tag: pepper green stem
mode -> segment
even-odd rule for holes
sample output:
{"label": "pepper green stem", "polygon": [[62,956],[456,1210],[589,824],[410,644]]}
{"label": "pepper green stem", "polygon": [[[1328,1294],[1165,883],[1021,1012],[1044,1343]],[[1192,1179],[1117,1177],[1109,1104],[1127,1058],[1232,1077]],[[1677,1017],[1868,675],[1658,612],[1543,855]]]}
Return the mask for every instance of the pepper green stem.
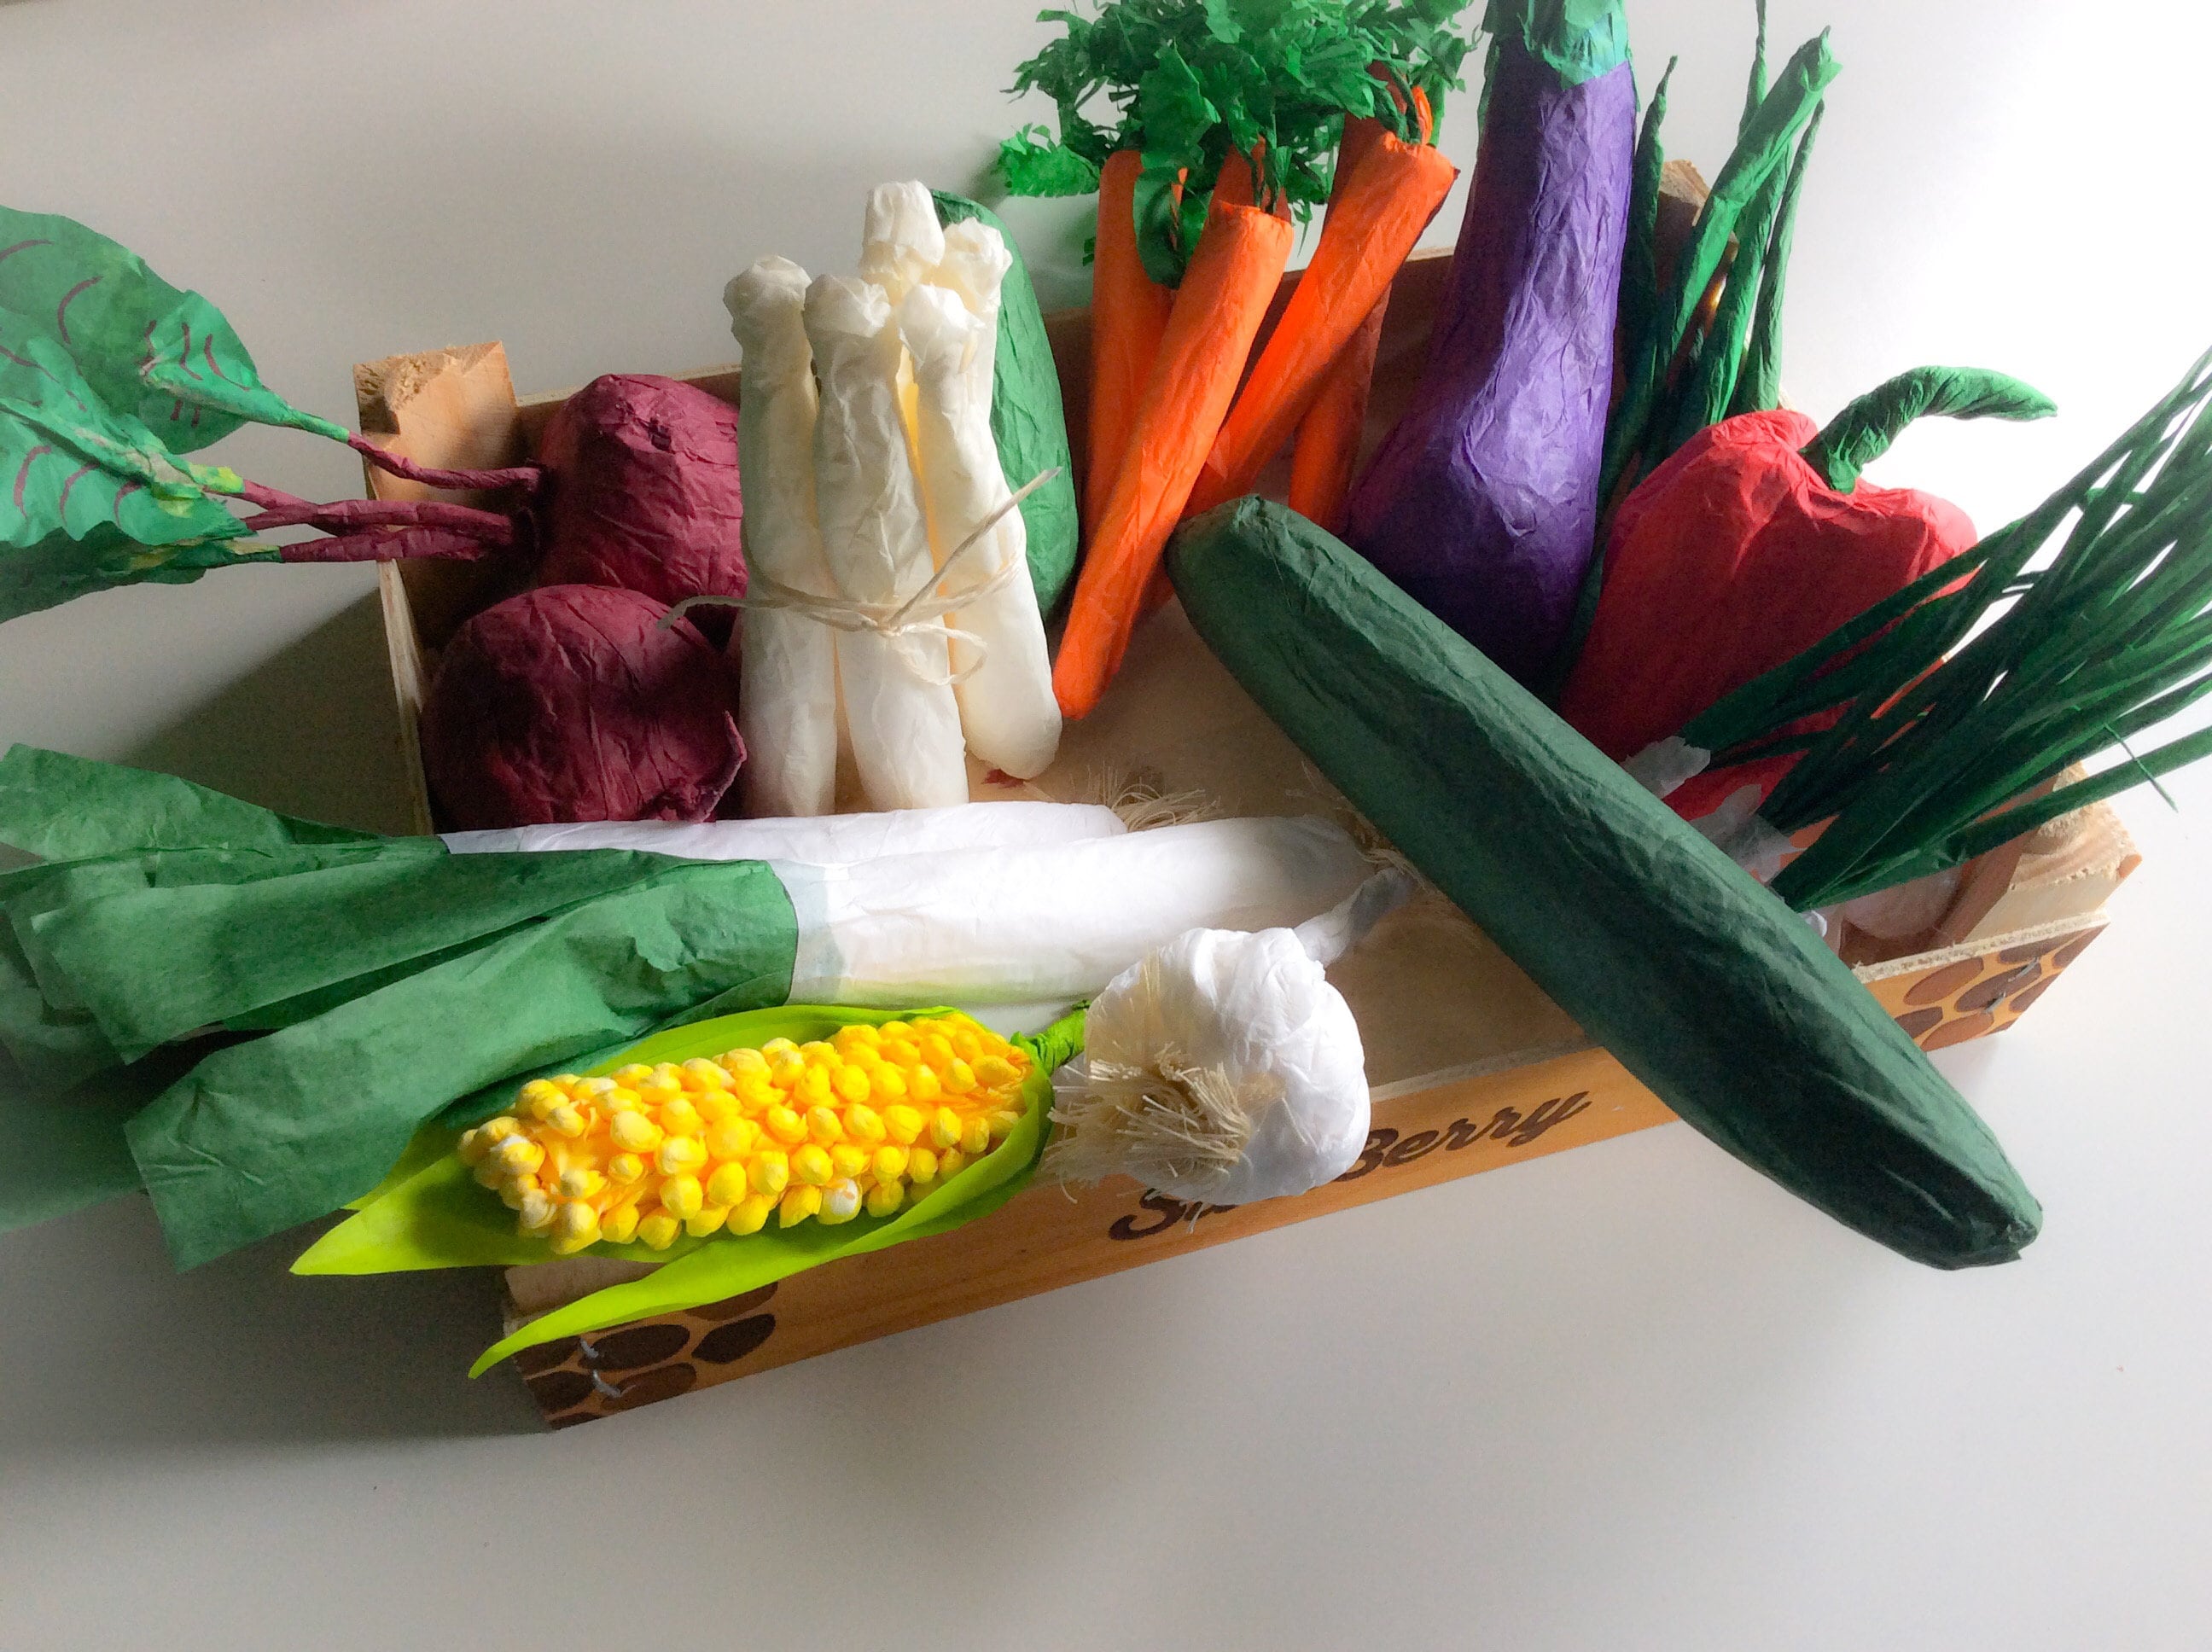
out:
{"label": "pepper green stem", "polygon": [[1966,419],[1992,417],[2026,421],[2051,416],[2056,404],[2033,387],[2004,374],[1982,369],[1929,367],[1902,374],[1848,405],[1802,453],[1837,493],[1853,493],[1864,467],[1880,459],[1910,423],[1925,416]]}

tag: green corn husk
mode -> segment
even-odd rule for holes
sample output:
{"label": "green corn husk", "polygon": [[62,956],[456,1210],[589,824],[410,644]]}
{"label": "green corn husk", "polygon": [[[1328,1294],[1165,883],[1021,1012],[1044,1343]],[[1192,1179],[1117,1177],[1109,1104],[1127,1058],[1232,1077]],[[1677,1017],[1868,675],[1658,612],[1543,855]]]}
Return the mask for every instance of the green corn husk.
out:
{"label": "green corn husk", "polygon": [[[2130,742],[2212,694],[2212,352],[2102,456],[2036,510],[1693,720],[1681,738],[1723,766],[1793,751],[1802,755],[1759,811],[1784,834],[1828,820],[1821,837],[1775,879],[1774,891],[1800,910],[1823,906],[1960,864],[2047,821],[2212,754],[2212,733],[2190,734],[2136,756]],[[2119,749],[2128,760],[2028,802],[2015,801],[2081,763]],[[1819,732],[1792,732],[1802,719],[1826,714],[1835,720]],[[2066,532],[2047,567],[2029,568],[2063,526]]]}

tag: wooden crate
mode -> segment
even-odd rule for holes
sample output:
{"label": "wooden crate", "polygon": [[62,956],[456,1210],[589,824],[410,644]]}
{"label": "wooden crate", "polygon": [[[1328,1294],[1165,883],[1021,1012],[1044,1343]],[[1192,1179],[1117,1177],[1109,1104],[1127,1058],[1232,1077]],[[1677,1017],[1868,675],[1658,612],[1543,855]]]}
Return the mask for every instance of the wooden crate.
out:
{"label": "wooden crate", "polygon": [[[1299,1198],[1238,1208],[1189,1207],[1125,1181],[1071,1195],[1057,1186],[1034,1186],[992,1216],[951,1233],[819,1267],[732,1302],[534,1349],[518,1362],[549,1422],[562,1427],[908,1328],[1331,1212],[1666,1122],[1673,1116],[1458,913],[1433,898],[1396,913],[1331,974],[1359,1021],[1374,1090],[1373,1129],[1360,1162],[1339,1181]],[[1855,937],[1850,955],[1862,981],[1924,1047],[1936,1048],[2009,1026],[2103,929],[2105,900],[2137,859],[2115,816],[2098,807],[2008,847],[1972,867],[1950,911],[1924,935],[1887,950]],[[1170,789],[1200,791],[1234,814],[1329,812],[1346,807],[1221,667],[1172,604],[1140,630],[1124,671],[1096,714],[1069,728],[1059,762],[1036,782],[1007,787],[973,773],[977,798],[1092,796],[1108,773],[1148,772]],[[485,467],[526,458],[562,395],[516,398],[502,349],[489,344],[392,358],[356,369],[364,430],[409,457],[431,465]],[[437,651],[466,617],[511,591],[517,575],[499,567],[422,562],[380,571],[392,666],[419,828],[437,825],[414,745],[416,720]],[[1388,428],[1415,377],[1449,260],[1418,256],[1398,278],[1384,337],[1372,428]],[[507,1272],[510,1324],[642,1270],[588,1256]],[[1079,311],[1050,319],[1079,450],[1088,317]],[[739,374],[726,367],[685,377],[733,401]],[[416,486],[373,472],[378,497],[418,496]]]}

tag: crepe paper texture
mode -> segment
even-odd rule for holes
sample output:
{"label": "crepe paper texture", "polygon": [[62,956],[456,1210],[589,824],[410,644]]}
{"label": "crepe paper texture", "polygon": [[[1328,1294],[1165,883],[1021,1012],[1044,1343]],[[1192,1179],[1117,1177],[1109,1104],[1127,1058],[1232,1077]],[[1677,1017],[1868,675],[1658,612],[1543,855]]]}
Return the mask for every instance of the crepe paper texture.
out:
{"label": "crepe paper texture", "polygon": [[1868,609],[1974,546],[1977,534],[1963,511],[1913,489],[1881,489],[1857,481],[1858,466],[1875,459],[1914,416],[2042,417],[2056,410],[2047,398],[1999,374],[1925,369],[1896,380],[1849,408],[1824,432],[1794,410],[1747,413],[1705,429],[1672,456],[1624,502],[1609,528],[1607,576],[1595,617],[1560,701],[1561,714],[1608,756],[1625,760],[1680,728],[1729,693],[1788,660]]}
{"label": "crepe paper texture", "polygon": [[[991,1213],[1020,1192],[1033,1175],[1047,1135],[1052,1073],[1081,1049],[1083,1018],[1079,1011],[1036,1036],[1015,1040],[1036,1064],[1024,1090],[1024,1116],[1002,1144],[890,1218],[864,1217],[831,1228],[811,1222],[743,1237],[698,1242],[696,1248],[639,1280],[602,1290],[526,1323],[484,1352],[471,1369],[474,1376],[526,1347],[690,1309],[765,1286],[809,1267],[951,1230]],[[707,1023],[648,1042],[612,1062],[676,1060],[727,1049],[744,1037],[732,1023]],[[816,1028],[827,1031],[848,1019],[885,1019],[848,1011],[820,1011]]]}
{"label": "crepe paper texture", "polygon": [[[0,482],[16,507],[0,538],[0,622],[112,587],[144,582],[188,583],[212,568],[257,562],[342,560],[408,556],[480,557],[512,542],[515,527],[506,515],[435,502],[312,504],[183,458],[250,422],[297,429],[348,444],[386,469],[413,470],[338,425],[292,406],[262,384],[250,355],[228,323],[203,296],[169,285],[125,248],[66,218],[0,208]],[[248,539],[250,534],[306,524],[341,537],[278,547]],[[444,485],[497,487],[514,480],[509,473],[450,473]],[[222,502],[234,496],[263,508],[242,520]]]}
{"label": "crepe paper texture", "polygon": [[1372,823],[1638,1079],[1718,1145],[1847,1224],[1914,1260],[1948,1268],[2010,1260],[2038,1232],[2040,1212],[1983,1122],[1813,930],[1487,659],[1338,542],[1279,506],[1249,499],[1196,520],[1179,537],[1170,566],[1192,623],[1241,683]]}
{"label": "crepe paper texture", "polygon": [[1528,48],[1538,9],[1524,3],[1525,26],[1504,32],[1507,6],[1492,7],[1495,40],[1479,160],[1447,289],[1413,403],[1356,484],[1349,503],[1346,538],[1378,568],[1518,680],[1532,683],[1550,666],[1567,634],[1594,546],[1636,134],[1633,70],[1625,63],[1578,78],[1563,75],[1553,58],[1603,62],[1621,22],[1616,4],[1573,8],[1586,49],[1561,49],[1555,32],[1548,56]]}
{"label": "crepe paper texture", "polygon": [[613,586],[575,584],[541,587],[508,598],[471,618],[442,652],[420,716],[420,740],[428,785],[447,821],[467,830],[561,822],[709,819],[737,776],[746,751],[738,727],[738,671],[687,623],[663,626],[668,610],[654,598]]}
{"label": "crepe paper texture", "polygon": [[1019,248],[1002,222],[981,203],[939,190],[932,197],[939,219],[948,230],[961,223],[976,223],[996,232],[1010,259],[998,292],[995,349],[991,357],[990,422],[1003,474],[1012,486],[1051,471],[1054,480],[1025,497],[1020,505],[1030,579],[1039,611],[1048,619],[1054,615],[1075,575],[1080,532],[1074,471],[1060,380],[1035,287]]}
{"label": "crepe paper texture", "polygon": [[[2160,404],[2042,505],[1712,707],[1681,731],[1684,745],[1722,772],[1741,763],[1789,765],[1759,813],[1769,829],[1788,835],[1826,821],[1820,837],[1774,879],[1773,892],[1802,910],[1827,905],[1954,867],[2047,822],[2212,754],[2212,734],[2200,730],[2141,752],[2133,744],[2212,690],[2212,357],[2208,354]],[[1873,431],[1930,394],[1925,383],[1855,406],[1858,428],[1819,447],[1844,476]],[[2009,398],[2001,385],[1946,389],[1945,397]],[[2057,785],[2070,767],[2111,756],[2116,760],[2085,779]]]}
{"label": "crepe paper texture", "polygon": [[[1346,116],[1375,118],[1403,139],[1419,138],[1411,94],[1418,89],[1439,114],[1446,92],[1456,89],[1468,42],[1452,25],[1468,0],[1110,0],[1089,18],[1066,9],[1040,14],[1066,32],[1018,69],[1013,94],[1041,91],[1056,104],[1058,134],[1026,127],[1001,145],[997,167],[1012,194],[1072,196],[1097,189],[1101,170],[1116,151],[1139,151],[1144,163],[1131,202],[1142,265],[1158,283],[1176,286],[1200,238],[1209,200],[1224,161],[1259,154],[1262,172],[1256,203],[1271,210],[1280,201],[1302,223],[1330,194],[1329,161]],[[1091,118],[1104,106],[1116,117],[1111,126]]]}
{"label": "crepe paper texture", "polygon": [[[609,374],[593,380],[562,404],[546,429],[538,454],[547,481],[535,505],[543,536],[543,554],[535,580],[539,585],[586,584],[619,586],[670,605],[702,592],[741,598],[746,588],[735,409],[697,387],[653,375]],[[710,614],[699,623],[726,629],[727,616]]]}

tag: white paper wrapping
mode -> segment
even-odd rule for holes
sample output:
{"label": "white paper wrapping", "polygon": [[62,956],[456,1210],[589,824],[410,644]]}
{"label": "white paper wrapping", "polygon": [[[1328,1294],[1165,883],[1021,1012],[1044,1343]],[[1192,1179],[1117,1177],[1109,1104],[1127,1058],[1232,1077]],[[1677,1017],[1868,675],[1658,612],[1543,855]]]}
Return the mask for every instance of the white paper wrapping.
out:
{"label": "white paper wrapping", "polygon": [[966,804],[950,808],[792,818],[732,820],[693,824],[657,822],[555,824],[449,834],[442,839],[453,853],[539,852],[610,848],[642,851],[689,859],[726,861],[756,859],[841,865],[882,857],[1060,845],[1122,835],[1127,829],[1121,817],[1106,805],[1010,800]]}
{"label": "white paper wrapping", "polygon": [[882,288],[895,306],[912,287],[927,280],[945,255],[946,234],[940,225],[930,190],[920,180],[881,184],[870,191],[866,209],[860,272],[863,279]]}
{"label": "white paper wrapping", "polygon": [[[841,593],[850,600],[884,605],[906,598],[927,582],[932,572],[928,539],[896,384],[905,351],[882,289],[848,277],[822,276],[806,292],[804,322],[822,392],[814,446],[816,499],[823,552]],[[872,804],[885,810],[946,806],[967,800],[964,750],[946,643],[941,635],[914,634],[895,639],[873,631],[838,632],[836,647],[845,714],[859,778]]]}
{"label": "white paper wrapping", "polygon": [[1291,927],[1328,910],[1353,893],[1371,869],[1342,829],[1321,819],[1268,818],[1197,823],[1049,847],[890,857],[839,867],[776,863],[798,915],[799,938],[790,1000],[897,1007],[927,1004],[1068,1003],[1094,995],[1138,959],[1193,928],[1254,930]]}
{"label": "white paper wrapping", "polygon": [[[957,222],[944,232],[944,253],[931,282],[952,290],[982,327],[990,347],[976,355],[969,369],[976,380],[975,393],[988,406],[995,374],[995,357],[1002,286],[1013,259],[1000,232],[975,219]],[[1023,486],[1030,478],[1010,478],[1011,486]]]}
{"label": "white paper wrapping", "polygon": [[[956,692],[967,745],[980,760],[1013,776],[1027,779],[1043,772],[1056,754],[1061,729],[1043,623],[1026,568],[1025,527],[1019,510],[1009,510],[946,573],[945,594],[974,592],[951,616],[952,665],[962,676]],[[1012,497],[990,426],[990,373],[976,377],[974,364],[994,359],[996,335],[947,287],[914,287],[899,307],[900,325],[912,358],[917,386],[916,425],[921,475],[936,558],[941,566],[963,540]]]}
{"label": "white paper wrapping", "polygon": [[[800,266],[780,258],[765,258],[728,282],[724,298],[744,359],[744,387],[738,414],[739,465],[744,493],[743,540],[749,568],[787,586],[826,598],[837,594],[823,558],[816,513],[813,452],[818,399],[803,315],[808,277]],[[740,665],[739,726],[749,756],[740,780],[750,813],[775,816],[823,816],[834,806],[838,734],[836,635],[818,621],[789,610],[757,607],[746,610],[732,637]]]}

